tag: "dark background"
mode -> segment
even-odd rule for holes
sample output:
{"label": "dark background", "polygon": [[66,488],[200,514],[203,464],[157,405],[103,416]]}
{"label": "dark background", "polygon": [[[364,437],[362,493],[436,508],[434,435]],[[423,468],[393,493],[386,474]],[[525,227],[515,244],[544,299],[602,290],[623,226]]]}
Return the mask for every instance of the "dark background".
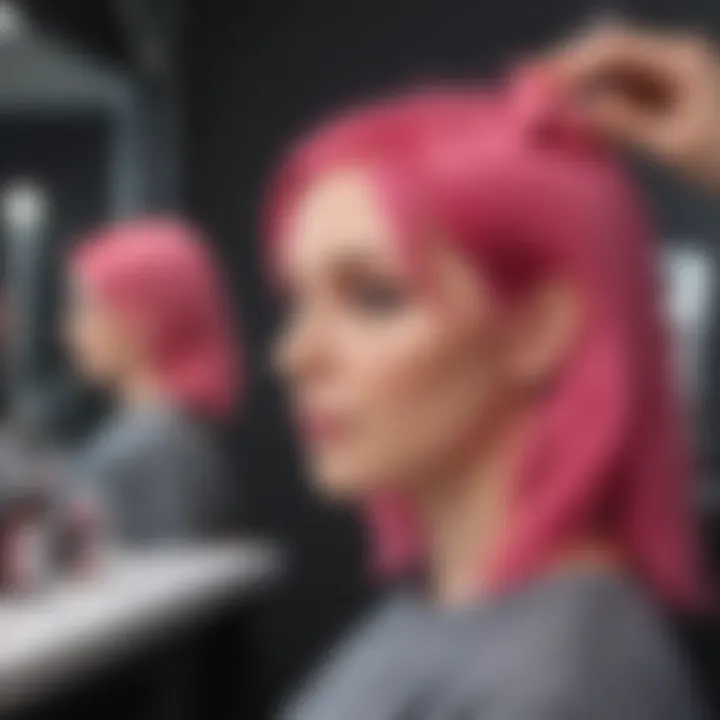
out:
{"label": "dark background", "polygon": [[[188,0],[184,3],[141,0],[139,4],[151,9],[144,25],[133,21],[132,2],[89,0],[35,0],[28,4],[38,21],[111,64],[117,64],[133,74],[149,104],[148,124],[165,123],[164,147],[156,148],[156,183],[149,207],[177,207],[203,223],[216,243],[237,301],[238,313],[251,369],[251,388],[233,446],[245,495],[247,524],[282,538],[291,552],[292,568],[280,597],[266,606],[260,619],[265,655],[262,660],[275,689],[286,691],[369,596],[362,577],[360,535],[349,512],[324,508],[303,485],[265,357],[275,315],[263,281],[256,221],[263,183],[282,147],[313,118],[337,104],[416,80],[483,76],[609,9],[638,18],[720,31],[720,6],[716,0],[649,0],[609,4],[570,0],[331,0]],[[709,200],[682,189],[658,173],[643,171],[663,237],[712,239],[720,236],[720,215]],[[159,42],[170,64],[154,63],[152,48]],[[703,427],[708,435],[716,428],[711,407]],[[705,452],[705,473],[712,475],[716,460]],[[85,223],[84,218],[73,225],[74,232]]]}

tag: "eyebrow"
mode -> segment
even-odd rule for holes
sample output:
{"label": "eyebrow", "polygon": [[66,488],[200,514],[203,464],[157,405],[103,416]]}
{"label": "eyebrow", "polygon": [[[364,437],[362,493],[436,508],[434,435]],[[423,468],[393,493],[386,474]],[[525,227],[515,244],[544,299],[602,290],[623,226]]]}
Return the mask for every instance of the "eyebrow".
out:
{"label": "eyebrow", "polygon": [[408,270],[403,264],[378,253],[366,252],[352,253],[340,253],[333,258],[328,260],[328,268],[333,274],[350,276],[371,273],[398,280],[406,280],[409,276]]}
{"label": "eyebrow", "polygon": [[390,253],[384,252],[370,245],[359,242],[353,242],[352,246],[338,250],[337,248],[333,252],[333,260],[344,264],[353,265],[365,265],[371,262],[375,262],[379,261],[387,265],[396,265],[402,267],[399,256],[396,255],[394,251]]}
{"label": "eyebrow", "polygon": [[[316,259],[315,269],[320,268],[325,272],[344,273],[375,271],[383,271],[387,274],[392,273],[397,277],[407,278],[409,274],[407,267],[400,257],[383,252],[381,248],[365,242],[358,238],[353,238],[347,245],[331,248],[329,252],[323,253],[321,257]],[[285,272],[281,272],[278,277],[280,285],[292,284],[292,262],[289,266],[285,264]]]}

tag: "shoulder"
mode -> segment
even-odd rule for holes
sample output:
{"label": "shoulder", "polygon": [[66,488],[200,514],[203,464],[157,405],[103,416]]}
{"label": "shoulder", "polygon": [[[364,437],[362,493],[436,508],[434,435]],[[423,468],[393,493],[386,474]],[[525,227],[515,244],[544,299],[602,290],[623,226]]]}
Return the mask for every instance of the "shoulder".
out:
{"label": "shoulder", "polygon": [[186,469],[194,467],[195,461],[209,467],[215,462],[216,448],[209,434],[193,419],[180,412],[164,410],[114,417],[104,424],[91,440],[81,458],[84,467],[102,472],[133,470],[151,463],[168,463]]}
{"label": "shoulder", "polygon": [[493,641],[496,652],[492,688],[487,687],[487,647],[469,658],[468,668],[485,666],[484,683],[471,675],[461,694],[467,705],[479,704],[488,711],[487,717],[545,720],[574,720],[591,716],[600,720],[642,720],[659,717],[681,720],[695,720],[702,717],[697,696],[681,651],[658,609],[632,582],[623,578],[597,576],[565,580],[530,592],[529,596],[509,605],[499,623]]}
{"label": "shoulder", "polygon": [[398,594],[390,594],[375,601],[350,623],[337,639],[330,644],[321,655],[322,659],[311,671],[284,705],[282,718],[314,718],[337,717],[347,713],[366,697],[367,688],[377,687],[378,677],[387,674],[386,659],[390,647],[403,642],[403,626],[408,614],[408,602]]}

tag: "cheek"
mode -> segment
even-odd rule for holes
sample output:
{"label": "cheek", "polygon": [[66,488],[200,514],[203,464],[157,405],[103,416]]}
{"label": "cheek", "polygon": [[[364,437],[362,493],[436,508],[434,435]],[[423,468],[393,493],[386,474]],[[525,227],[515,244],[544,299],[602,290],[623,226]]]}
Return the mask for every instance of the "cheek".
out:
{"label": "cheek", "polygon": [[111,372],[113,368],[117,342],[107,323],[96,317],[89,315],[77,315],[68,319],[66,333],[71,350],[82,369],[94,375],[103,376]]}
{"label": "cheek", "polygon": [[482,427],[492,405],[492,396],[498,388],[498,376],[489,335],[478,325],[463,328],[429,312],[418,312],[384,333],[375,333],[356,344],[353,392],[362,420],[358,437],[364,446],[368,463],[379,477],[391,477],[400,480],[416,478],[422,470],[440,462],[462,442],[482,433]]}

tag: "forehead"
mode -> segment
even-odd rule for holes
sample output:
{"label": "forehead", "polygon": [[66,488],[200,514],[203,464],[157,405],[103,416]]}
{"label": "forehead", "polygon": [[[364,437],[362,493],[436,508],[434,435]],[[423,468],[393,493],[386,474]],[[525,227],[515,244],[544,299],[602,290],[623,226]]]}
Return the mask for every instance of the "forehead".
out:
{"label": "forehead", "polygon": [[379,255],[393,258],[397,252],[392,224],[384,206],[381,192],[376,179],[366,169],[349,168],[322,175],[311,183],[297,201],[289,218],[286,235],[282,244],[283,254],[292,266],[317,262],[325,258],[341,255]]}
{"label": "forehead", "polygon": [[407,254],[408,244],[401,242],[377,180],[367,170],[347,169],[323,176],[313,183],[299,200],[291,217],[281,260],[281,270],[286,277],[304,275],[316,279],[319,274],[331,273],[339,268],[363,266],[386,268],[417,280],[429,298],[442,299],[441,305],[479,307],[478,301],[483,292],[483,280],[446,237],[429,236],[410,262]]}

